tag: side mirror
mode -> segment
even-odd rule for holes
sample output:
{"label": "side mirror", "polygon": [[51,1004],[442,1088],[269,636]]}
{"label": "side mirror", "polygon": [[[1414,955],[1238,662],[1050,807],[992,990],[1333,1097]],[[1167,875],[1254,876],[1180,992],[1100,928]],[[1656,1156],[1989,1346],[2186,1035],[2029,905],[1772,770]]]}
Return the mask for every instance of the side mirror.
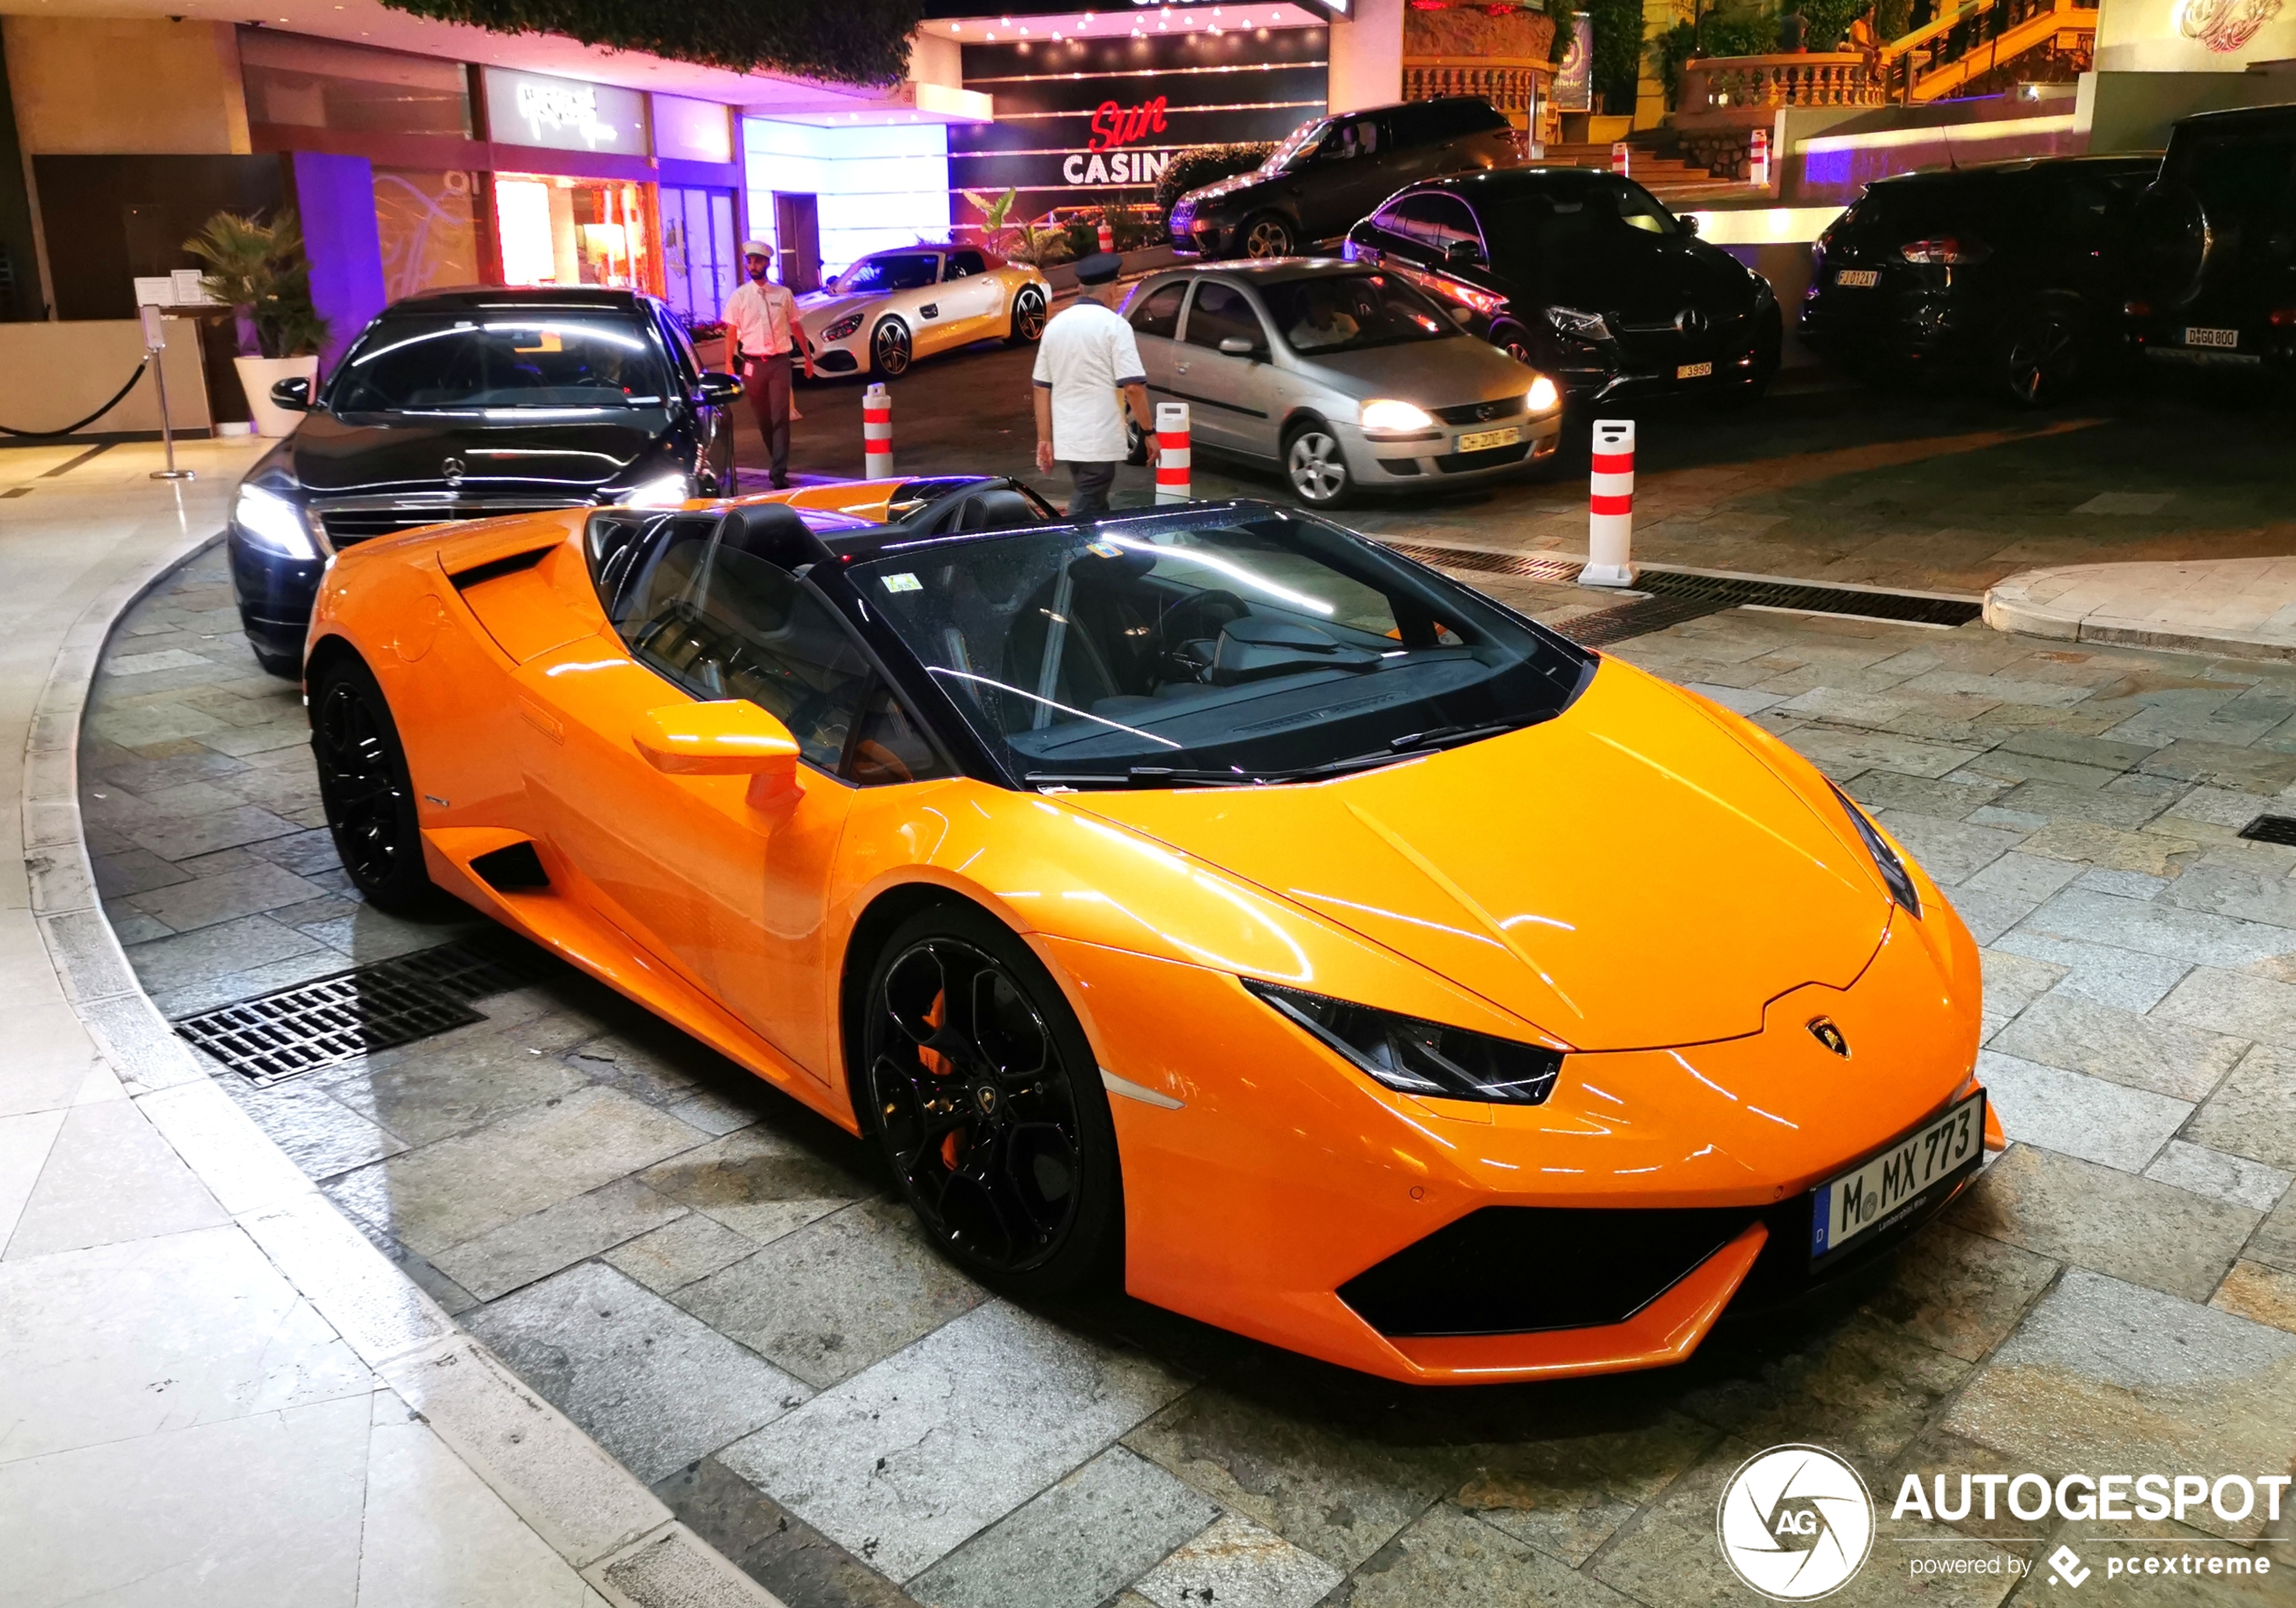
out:
{"label": "side mirror", "polygon": [[274,382],[269,391],[269,400],[274,405],[291,411],[303,412],[311,410],[311,381],[306,377],[298,375],[281,379]]}
{"label": "side mirror", "polygon": [[699,394],[703,403],[715,406],[729,406],[739,400],[744,392],[739,380],[730,374],[714,371],[704,371],[700,378]]}
{"label": "side mirror", "polygon": [[786,727],[776,718],[747,699],[664,706],[642,716],[632,739],[641,754],[656,768],[671,776],[749,776],[752,779],[747,800],[753,807],[769,808],[795,799],[799,747]]}
{"label": "side mirror", "polygon": [[1238,336],[1228,336],[1221,339],[1217,349],[1224,354],[1247,357],[1253,355],[1256,350],[1254,343],[1247,339]]}
{"label": "side mirror", "polygon": [[1700,226],[1697,215],[1690,213],[1684,213],[1677,215],[1677,221],[1683,232],[1688,235],[1696,236],[1700,232]]}
{"label": "side mirror", "polygon": [[1481,265],[1484,259],[1482,249],[1477,241],[1461,239],[1451,241],[1445,249],[1444,257],[1447,265],[1456,267],[1470,267]]}

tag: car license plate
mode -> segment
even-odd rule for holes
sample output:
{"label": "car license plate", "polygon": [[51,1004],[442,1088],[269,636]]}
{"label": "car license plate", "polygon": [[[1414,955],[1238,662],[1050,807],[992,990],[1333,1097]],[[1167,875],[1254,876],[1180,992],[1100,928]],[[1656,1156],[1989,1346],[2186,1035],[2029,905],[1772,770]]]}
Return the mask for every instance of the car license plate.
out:
{"label": "car license plate", "polygon": [[2198,326],[2188,326],[2184,333],[2185,343],[2189,346],[2207,347],[2229,349],[2236,347],[2238,343],[2238,333],[2237,329]]}
{"label": "car license plate", "polygon": [[1711,361],[1679,365],[1676,371],[1676,379],[1682,380],[1708,377],[1714,371]]}
{"label": "car license plate", "polygon": [[1887,1223],[1934,1187],[1980,1162],[1983,1152],[1985,1096],[1982,1089],[1849,1172],[1838,1177],[1814,1192],[1812,1214],[1812,1256],[1820,1257]]}
{"label": "car license plate", "polygon": [[1835,282],[1840,287],[1869,288],[1877,286],[1878,271],[1872,269],[1841,269],[1837,272]]}
{"label": "car license plate", "polygon": [[1463,453],[1514,445],[1521,439],[1520,428],[1511,427],[1502,428],[1463,434],[1457,437],[1455,450]]}

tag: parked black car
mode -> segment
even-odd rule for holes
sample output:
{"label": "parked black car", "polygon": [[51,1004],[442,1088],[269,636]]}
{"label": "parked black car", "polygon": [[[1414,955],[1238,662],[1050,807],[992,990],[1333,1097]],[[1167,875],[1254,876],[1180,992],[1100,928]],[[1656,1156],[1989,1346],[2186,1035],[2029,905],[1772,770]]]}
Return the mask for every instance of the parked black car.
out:
{"label": "parked black car", "polygon": [[1718,248],[1697,239],[1693,221],[1677,217],[1629,178],[1579,168],[1529,167],[1441,178],[1393,195],[1350,233],[1346,253],[1409,273],[1450,301],[1468,328],[1559,383],[1571,401],[1581,403],[1678,394],[1743,399],[1761,394],[1778,368],[1782,321],[1769,282]]}
{"label": "parked black car", "polygon": [[2175,126],[2157,181],[2139,202],[2136,221],[2137,289],[2127,308],[2141,349],[2149,361],[2202,365],[2287,380],[2296,369],[2296,106],[2282,105],[2210,113],[2185,118]]}
{"label": "parked black car", "polygon": [[1518,136],[1506,117],[1480,98],[1446,97],[1357,111],[1309,122],[1296,130],[1256,169],[1185,193],[1172,208],[1168,225],[1175,251],[1210,257],[1283,258],[1304,246],[1338,238],[1388,194],[1403,185],[1441,174],[1511,165],[1521,159]]}
{"label": "parked black car", "polygon": [[658,300],[635,292],[596,288],[490,288],[433,291],[391,306],[367,326],[313,399],[300,378],[280,382],[273,400],[306,412],[297,428],[251,467],[239,488],[226,542],[240,618],[259,662],[271,673],[299,677],[308,617],[328,553],[358,540],[446,522],[593,503],[662,506],[732,488],[731,406],[741,391],[732,376],[703,371],[683,328]]}
{"label": "parked black car", "polygon": [[2125,351],[2120,308],[2126,293],[2130,222],[2139,197],[2160,168],[2160,156],[2153,154],[2024,160],[1895,176],[1873,183],[1816,240],[1799,333],[1809,347],[1845,366],[1881,377],[1919,368],[1972,375],[2024,406],[2048,405],[2070,394]]}

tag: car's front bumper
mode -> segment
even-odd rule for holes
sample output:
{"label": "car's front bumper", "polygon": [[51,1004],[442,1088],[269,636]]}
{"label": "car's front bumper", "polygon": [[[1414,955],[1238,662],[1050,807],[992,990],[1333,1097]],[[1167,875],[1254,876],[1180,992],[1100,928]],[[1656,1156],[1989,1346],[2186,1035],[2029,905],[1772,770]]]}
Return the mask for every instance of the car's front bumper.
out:
{"label": "car's front bumper", "polygon": [[1382,438],[1365,436],[1359,428],[1341,426],[1334,428],[1357,485],[1363,490],[1398,489],[1478,484],[1551,460],[1558,448],[1563,417],[1560,409],[1545,415],[1502,422],[1520,431],[1520,439],[1507,446],[1461,450],[1460,437],[1493,426],[1448,427],[1430,438]]}
{"label": "car's front bumper", "polygon": [[[1811,1260],[1811,1192],[1974,1089],[1979,984],[1975,944],[1941,899],[1921,923],[1900,917],[1864,973],[1846,990],[1811,983],[1773,1001],[1760,1033],[1699,1046],[1569,1055],[1550,1100],[1538,1107],[1411,1100],[1352,1072],[1221,972],[1056,940],[1039,944],[1054,969],[1090,986],[1067,991],[1089,1004],[1085,1024],[1106,1074],[1159,1098],[1110,1097],[1124,1170],[1126,1288],[1137,1297],[1274,1344],[1376,1375],[1415,1383],[1483,1383],[1621,1371],[1680,1361],[1729,1307],[1792,1295],[1889,1253],[1967,1187],[1961,1175],[1844,1255]],[[1553,1326],[1518,1315],[1505,1332],[1467,1332],[1444,1317],[1420,1323],[1363,1298],[1360,1280],[1495,1208],[1515,1216],[1517,1247],[1473,1274],[1530,1294],[1592,1278],[1583,1238],[1557,1237],[1554,1224],[1604,1222],[1619,1244],[1648,1237],[1661,1213],[1698,1220],[1709,1239],[1651,1278],[1596,1322],[1562,1307]],[[1805,1030],[1812,1014],[1830,1015],[1855,1047],[1854,1073]]]}
{"label": "car's front bumper", "polygon": [[250,542],[234,525],[227,533],[226,550],[235,600],[245,632],[259,655],[270,662],[301,662],[312,610],[325,567],[325,558],[294,559]]}

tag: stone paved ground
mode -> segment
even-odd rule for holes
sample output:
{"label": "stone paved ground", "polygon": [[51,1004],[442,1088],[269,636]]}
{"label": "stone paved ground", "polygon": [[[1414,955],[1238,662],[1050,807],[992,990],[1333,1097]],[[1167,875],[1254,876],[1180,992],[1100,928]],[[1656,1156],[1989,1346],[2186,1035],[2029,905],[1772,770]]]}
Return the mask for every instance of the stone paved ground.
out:
{"label": "stone paved ground", "polygon": [[[1974,595],[2009,573],[2038,565],[2122,559],[2263,556],[2296,553],[2296,453],[2289,452],[2290,412],[2192,395],[2152,374],[2145,386],[2109,391],[2060,414],[2028,414],[1950,387],[1879,392],[1808,370],[1759,405],[1736,413],[1666,405],[1643,409],[1639,423],[1636,551],[1649,562]],[[1033,478],[1027,353],[986,344],[919,364],[892,387],[897,462],[905,473],[1012,473]],[[1466,494],[1431,487],[1373,501],[1348,517],[1360,528],[1397,538],[1470,547],[1585,552],[1587,469],[1583,428],[1546,476]],[[801,387],[792,461],[798,469],[848,475],[861,472],[859,381]],[[1279,480],[1198,456],[1197,494],[1288,498]],[[1117,503],[1150,501],[1147,470],[1121,471]],[[754,428],[739,428],[742,463],[763,465]]]}
{"label": "stone paved ground", "polygon": [[[2258,812],[2296,808],[2296,668],[1738,609],[1623,644],[1623,655],[1755,715],[1870,804],[1936,875],[1986,947],[1989,1038],[1981,1065],[2014,1141],[1969,1198],[1895,1265],[1808,1309],[1725,1324],[1685,1367],[1614,1379],[1503,1389],[1426,1392],[1341,1374],[1128,1302],[1034,1313],[987,1295],[926,1252],[863,1146],[594,986],[570,977],[484,1001],[486,1022],[265,1092],[219,1076],[278,1143],[470,1329],[792,1607],[1096,1608],[1701,1604],[1743,1601],[1711,1538],[1720,1482],[1755,1449],[1805,1439],[1849,1455],[1881,1493],[1912,1472],[2286,1472],[2296,1439],[2296,851],[2235,837]],[[178,1013],[451,936],[378,916],[352,898],[320,832],[296,694],[254,671],[211,552],[129,616],[99,678],[80,759],[90,850],[127,954],[164,1009]],[[2247,1604],[2296,1598],[2290,1523],[2225,1522],[2202,1507],[2181,1525],[1883,1521],[1875,1557],[1841,1601],[1990,1605],[2062,1591],[2006,1572],[1911,1581],[1914,1558],[2028,1566],[2068,1540],[2098,1569],[2080,1601]],[[2109,1552],[2260,1550],[2282,1566],[2265,1582],[2107,1582]],[[1526,608],[1566,619],[1586,594],[1482,578]]]}

